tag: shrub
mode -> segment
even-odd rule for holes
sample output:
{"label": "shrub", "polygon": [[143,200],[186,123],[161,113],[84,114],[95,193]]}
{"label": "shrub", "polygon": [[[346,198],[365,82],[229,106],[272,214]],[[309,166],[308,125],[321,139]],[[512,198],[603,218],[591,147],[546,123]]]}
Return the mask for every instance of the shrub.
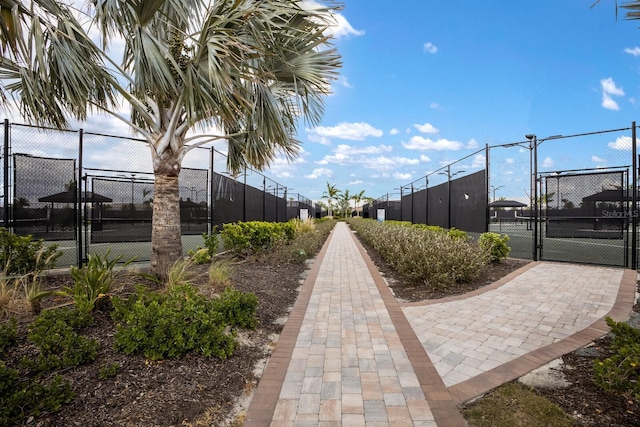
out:
{"label": "shrub", "polygon": [[295,233],[295,228],[292,222],[282,223],[276,223],[257,221],[239,222],[224,225],[221,234],[225,249],[230,250],[238,254],[245,255],[250,255],[263,252],[271,248],[279,242],[293,240]]}
{"label": "shrub", "polygon": [[14,318],[12,318],[7,322],[0,323],[0,358],[6,351],[6,350],[17,342],[17,320]]}
{"label": "shrub", "polygon": [[467,232],[452,227],[447,231],[447,235],[451,238],[455,240],[468,241],[470,240],[470,238],[467,233]]}
{"label": "shrub", "polygon": [[254,293],[244,293],[228,287],[219,297],[213,300],[213,310],[221,314],[224,322],[228,325],[243,328],[252,329],[256,327],[258,322],[255,314],[258,304],[258,299]]}
{"label": "shrub", "polygon": [[115,377],[120,366],[118,363],[111,363],[111,364],[101,367],[99,373],[99,379],[103,380],[106,379]]}
{"label": "shrub", "polygon": [[10,368],[0,361],[0,407],[0,425],[5,426],[22,424],[28,415],[38,416],[42,410],[55,411],[59,410],[62,404],[70,402],[73,396],[70,385],[59,376],[55,376],[49,383],[43,383],[27,379],[21,379],[18,371]]}
{"label": "shrub", "polygon": [[640,400],[640,331],[623,322],[615,322],[611,318],[607,317],[606,321],[613,335],[611,347],[616,353],[610,357],[603,360],[596,360],[594,366],[595,382],[602,388],[607,391],[621,394],[630,398]]}
{"label": "shrub", "polygon": [[447,287],[457,283],[462,283],[474,280],[482,273],[490,261],[488,252],[474,244],[465,240],[451,238],[445,233],[438,231],[433,231],[418,227],[411,227],[363,220],[353,224],[361,238],[375,249],[387,263],[412,283],[423,284],[437,288]]}
{"label": "shrub", "polygon": [[309,257],[311,257],[318,253],[326,239],[336,223],[335,219],[314,220],[314,224],[315,231],[298,234],[290,241],[281,240],[274,245],[269,251],[264,251],[259,254],[259,258],[265,262],[276,263],[302,263]]}
{"label": "shrub", "polygon": [[479,245],[491,254],[491,262],[498,263],[507,258],[511,248],[507,244],[509,236],[491,232],[484,232],[479,238]]}
{"label": "shrub", "polygon": [[[180,357],[190,351],[197,351],[206,356],[213,355],[223,359],[231,355],[235,348],[235,334],[227,331],[225,320],[228,314],[220,311],[220,302],[209,300],[198,294],[191,285],[177,285],[168,289],[167,293],[154,293],[139,286],[137,294],[127,300],[113,298],[114,310],[112,316],[117,323],[115,338],[116,346],[127,354],[140,353],[152,360]],[[241,298],[237,298],[232,303],[243,306],[247,303]],[[247,314],[240,318],[245,319],[250,316]],[[234,309],[230,309],[234,313],[238,313]]]}
{"label": "shrub", "polygon": [[214,226],[211,234],[203,233],[202,236],[204,240],[205,248],[198,247],[195,251],[189,249],[188,254],[193,260],[194,264],[205,264],[211,262],[212,258],[218,253],[219,249],[220,241],[219,236],[217,232],[217,226]]}
{"label": "shrub", "polygon": [[42,239],[33,241],[31,236],[19,236],[9,232],[4,228],[0,227],[0,264],[7,275],[37,272],[55,267],[56,260],[63,254],[57,251],[58,245],[52,245],[45,247]]}
{"label": "shrub", "polygon": [[35,359],[23,359],[22,364],[35,372],[47,372],[64,367],[77,366],[94,360],[96,356],[99,345],[97,341],[78,334],[76,331],[93,323],[93,318],[85,312],[75,309],[56,309],[44,311],[29,327],[28,339],[37,346],[39,353]]}
{"label": "shrub", "polygon": [[188,254],[193,263],[198,265],[202,264],[206,264],[211,262],[212,258],[207,248],[202,248],[198,247],[195,251],[193,250],[188,250]]}

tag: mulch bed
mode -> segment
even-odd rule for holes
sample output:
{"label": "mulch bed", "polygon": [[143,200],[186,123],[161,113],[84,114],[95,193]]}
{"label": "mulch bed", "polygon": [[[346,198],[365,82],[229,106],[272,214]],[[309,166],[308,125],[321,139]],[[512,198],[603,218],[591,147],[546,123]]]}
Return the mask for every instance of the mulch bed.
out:
{"label": "mulch bed", "polygon": [[[63,375],[71,384],[77,396],[57,413],[47,413],[29,421],[26,425],[43,426],[181,426],[241,425],[241,418],[235,419],[234,408],[248,396],[257,382],[255,366],[269,357],[282,326],[282,320],[294,304],[305,265],[270,265],[253,261],[244,261],[235,265],[233,284],[238,290],[255,292],[260,302],[258,309],[259,326],[256,330],[243,333],[240,339],[241,345],[233,356],[226,360],[190,355],[180,359],[152,362],[140,356],[127,356],[113,349],[115,327],[108,312],[95,312],[95,323],[86,333],[101,343],[98,358],[93,363],[64,371]],[[565,356],[565,373],[574,386],[561,390],[538,390],[544,395],[564,408],[567,413],[574,415],[579,426],[623,426],[640,425],[640,410],[637,403],[604,392],[594,386],[591,373],[593,358],[573,354]],[[503,263],[491,266],[477,281],[445,290],[430,290],[406,283],[369,249],[369,254],[389,282],[396,297],[405,301],[432,299],[468,292],[494,282],[514,270],[526,265],[530,261],[510,259]],[[116,363],[119,367],[115,377],[101,380],[99,376],[100,369]],[[30,345],[22,340],[13,356],[16,360],[29,353]],[[57,286],[71,279],[65,274],[50,277],[50,286]],[[595,343],[605,356],[608,341],[604,339]],[[134,276],[128,276],[129,288],[139,279]],[[23,318],[20,325],[23,330],[31,319]],[[199,266],[204,274],[207,266]]]}

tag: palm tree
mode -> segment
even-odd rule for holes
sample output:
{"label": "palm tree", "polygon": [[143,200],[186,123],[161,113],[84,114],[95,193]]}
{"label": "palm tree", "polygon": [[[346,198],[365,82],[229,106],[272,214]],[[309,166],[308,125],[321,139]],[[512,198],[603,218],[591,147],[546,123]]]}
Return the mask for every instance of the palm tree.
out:
{"label": "palm tree", "polygon": [[332,201],[337,198],[337,197],[341,192],[337,189],[335,185],[331,185],[328,181],[326,184],[327,185],[327,189],[323,192],[323,194],[322,198],[326,198],[327,199],[328,211],[328,215],[331,216],[333,215],[332,208]]}
{"label": "palm tree", "polygon": [[365,190],[362,190],[358,193],[353,195],[352,198],[353,199],[355,203],[355,207],[356,213],[358,217],[360,216],[359,212],[358,207],[360,203],[365,197],[364,192],[365,194]]}
{"label": "palm tree", "polygon": [[[274,0],[148,0],[135,2],[120,0],[91,0],[89,12],[83,18],[88,25],[81,25],[68,5],[51,0],[3,0],[0,4],[0,41],[3,53],[0,69],[2,101],[15,97],[26,119],[39,124],[68,128],[67,113],[83,121],[93,109],[113,115],[129,125],[134,132],[145,138],[150,148],[155,178],[154,191],[151,269],[161,278],[182,253],[178,188],[178,178],[185,155],[195,148],[215,140],[226,139],[228,143],[228,170],[233,175],[250,165],[260,171],[280,152],[290,159],[298,155],[299,143],[295,137],[297,122],[301,116],[311,125],[317,124],[323,112],[323,100],[340,65],[340,59],[327,34],[333,9],[313,2]],[[124,41],[123,63],[115,63],[108,55],[108,48],[114,37]],[[132,111],[129,117],[118,113],[118,100],[126,102]],[[99,30],[100,41],[97,45],[89,37],[88,29]],[[221,130],[213,134],[203,134],[213,127]],[[201,131],[194,137],[189,131]]]}
{"label": "palm tree", "polygon": [[351,196],[349,191],[348,189],[343,192],[339,198],[339,205],[343,218],[347,218],[349,216]]}

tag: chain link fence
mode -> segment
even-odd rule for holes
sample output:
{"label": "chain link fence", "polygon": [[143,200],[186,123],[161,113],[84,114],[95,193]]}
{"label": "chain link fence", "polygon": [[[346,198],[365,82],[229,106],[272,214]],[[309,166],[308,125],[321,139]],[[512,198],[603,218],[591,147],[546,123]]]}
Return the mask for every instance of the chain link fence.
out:
{"label": "chain link fence", "polygon": [[401,220],[464,230],[477,237],[482,232],[489,231],[509,235],[510,257],[529,259],[601,264],[636,268],[638,255],[637,232],[638,200],[635,134],[636,127],[634,122],[632,127],[564,136],[558,135],[539,139],[534,135],[527,135],[523,141],[486,147],[401,187],[399,194],[382,196],[364,208],[372,218]]}
{"label": "chain link fence", "polygon": [[[60,131],[10,123],[6,119],[3,126],[2,167],[2,194],[0,198],[0,225],[17,234],[28,235],[59,245],[64,254],[57,264],[64,266],[83,263],[88,253],[103,253],[110,248],[113,254],[123,254],[125,259],[134,257],[139,261],[150,260],[150,248],[154,183],[150,150],[145,141],[133,138],[80,131]],[[255,220],[284,222],[294,218],[320,217],[320,209],[310,200],[257,171],[247,168],[240,175],[232,176],[227,172],[227,157],[213,148],[195,148],[186,156],[179,178],[179,197],[183,246],[185,252],[203,245],[202,234],[214,231],[226,223]]]}

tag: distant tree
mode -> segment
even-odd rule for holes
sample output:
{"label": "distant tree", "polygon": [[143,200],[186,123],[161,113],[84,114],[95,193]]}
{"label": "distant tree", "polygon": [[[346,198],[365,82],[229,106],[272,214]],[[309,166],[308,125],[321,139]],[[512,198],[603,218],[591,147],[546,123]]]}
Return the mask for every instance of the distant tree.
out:
{"label": "distant tree", "polygon": [[364,196],[365,190],[361,190],[360,192],[353,195],[352,198],[353,199],[355,204],[355,208],[357,216],[361,216],[360,215],[358,208],[361,201],[365,199],[365,194]]}
{"label": "distant tree", "polygon": [[352,198],[348,189],[342,192],[338,198],[338,204],[342,217],[346,218],[350,216],[351,206],[351,200]]}
{"label": "distant tree", "polygon": [[337,188],[335,185],[331,185],[328,181],[326,184],[326,189],[323,193],[322,199],[327,199],[328,211],[328,215],[331,216],[333,215],[332,204],[333,200],[335,200],[341,192]]}

